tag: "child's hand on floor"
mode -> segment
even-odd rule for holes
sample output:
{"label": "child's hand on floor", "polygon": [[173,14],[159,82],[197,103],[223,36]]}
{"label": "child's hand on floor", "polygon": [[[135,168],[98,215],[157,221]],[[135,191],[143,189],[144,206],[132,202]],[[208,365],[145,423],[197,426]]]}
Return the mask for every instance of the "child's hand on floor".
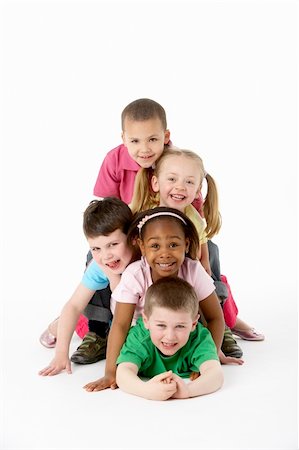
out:
{"label": "child's hand on floor", "polygon": [[71,363],[69,358],[64,356],[57,356],[51,361],[49,365],[40,371],[39,370],[39,375],[44,376],[52,376],[60,373],[61,371],[66,370],[67,373],[70,374],[72,373],[71,367]]}
{"label": "child's hand on floor", "polygon": [[84,386],[83,387],[86,391],[91,392],[95,392],[110,388],[113,389],[117,389],[118,387],[116,383],[115,375],[111,376],[105,375],[105,376],[93,382],[91,382]]}
{"label": "child's hand on floor", "polygon": [[220,350],[218,354],[219,358],[221,364],[233,364],[242,365],[244,362],[245,361],[240,358],[237,358],[228,356],[224,356],[226,355]]}

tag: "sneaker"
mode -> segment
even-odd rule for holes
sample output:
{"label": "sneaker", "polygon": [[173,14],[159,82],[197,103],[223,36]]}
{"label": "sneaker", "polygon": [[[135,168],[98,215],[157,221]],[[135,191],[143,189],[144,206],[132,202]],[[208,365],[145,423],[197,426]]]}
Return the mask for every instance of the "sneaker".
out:
{"label": "sneaker", "polygon": [[81,344],[73,354],[71,357],[71,362],[79,364],[89,364],[94,363],[106,358],[106,354],[107,338],[103,338],[99,336],[93,332],[88,332],[85,336]]}
{"label": "sneaker", "polygon": [[222,352],[227,356],[238,358],[241,358],[243,354],[242,350],[238,345],[236,341],[233,337],[233,335],[231,329],[226,326],[225,328],[223,340],[221,348]]}
{"label": "sneaker", "polygon": [[41,344],[46,347],[49,348],[54,348],[56,345],[56,336],[50,331],[52,331],[52,327],[58,325],[55,323],[59,320],[57,319],[59,318],[55,319],[41,335],[39,339]]}
{"label": "sneaker", "polygon": [[231,330],[233,334],[239,337],[244,340],[253,341],[261,341],[265,339],[265,336],[261,333],[259,333],[253,328],[245,330],[241,330],[236,328],[232,328]]}

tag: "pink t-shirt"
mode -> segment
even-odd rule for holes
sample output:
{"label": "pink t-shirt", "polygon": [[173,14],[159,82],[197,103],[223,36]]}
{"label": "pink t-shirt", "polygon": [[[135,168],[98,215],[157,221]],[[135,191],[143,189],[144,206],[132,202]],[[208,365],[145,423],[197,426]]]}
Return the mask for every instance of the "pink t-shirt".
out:
{"label": "pink t-shirt", "polygon": [[[140,167],[131,157],[128,152],[127,147],[122,144],[117,147],[109,151],[104,159],[101,167],[94,187],[93,194],[98,197],[103,197],[114,196],[129,204],[132,198],[134,190],[134,183],[136,175]],[[203,200],[201,196],[193,201],[193,205],[201,214],[201,211]]]}
{"label": "pink t-shirt", "polygon": [[[152,285],[151,270],[145,258],[143,256],[141,260],[131,263],[125,270],[122,275],[119,283],[112,293],[110,307],[113,315],[115,310],[116,302],[136,304],[136,307],[132,323],[134,324],[143,311],[144,305],[145,294],[149,286]],[[212,279],[203,268],[199,261],[186,257],[177,275],[191,284],[195,290],[199,301],[201,301],[208,297],[215,289],[214,283]]]}
{"label": "pink t-shirt", "polygon": [[108,152],[101,166],[94,188],[93,194],[98,197],[103,197],[114,196],[122,200],[129,205],[133,194],[135,177],[140,167],[130,156],[126,147],[122,144]]}

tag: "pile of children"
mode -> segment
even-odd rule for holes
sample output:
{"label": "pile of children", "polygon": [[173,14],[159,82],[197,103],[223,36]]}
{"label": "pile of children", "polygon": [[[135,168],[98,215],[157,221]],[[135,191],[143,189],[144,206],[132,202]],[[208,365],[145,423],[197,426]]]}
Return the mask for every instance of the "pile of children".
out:
{"label": "pile of children", "polygon": [[[215,181],[205,170],[201,159],[195,152],[174,147],[171,142],[164,109],[154,100],[140,99],[131,103],[123,110],[121,118],[123,144],[108,152],[101,166],[94,189],[94,195],[102,199],[92,201],[84,212],[83,229],[90,248],[83,278],[57,319],[50,324],[40,338],[41,343],[47,347],[55,347],[55,356],[47,367],[40,371],[40,375],[54,375],[64,370],[71,374],[71,363],[90,364],[106,358],[105,373],[103,377],[84,386],[87,391],[97,391],[118,386],[125,391],[150,399],[185,398],[213,392],[221,387],[223,380],[221,364],[243,364],[242,351],[232,335],[255,342],[265,337],[239,318],[238,311],[225,276],[221,275],[218,248],[211,240],[221,227],[221,219],[218,209],[218,195]],[[74,330],[84,339],[70,359],[69,346]],[[204,179],[207,187],[205,198],[201,197]],[[189,384],[183,381],[184,376],[190,378]],[[142,381],[139,376],[148,377],[149,381]]]}

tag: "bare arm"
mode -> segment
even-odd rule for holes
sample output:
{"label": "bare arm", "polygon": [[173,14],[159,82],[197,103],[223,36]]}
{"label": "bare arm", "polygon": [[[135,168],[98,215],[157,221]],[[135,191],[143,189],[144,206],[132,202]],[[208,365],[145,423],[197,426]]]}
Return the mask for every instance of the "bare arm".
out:
{"label": "bare arm", "polygon": [[206,322],[205,324],[211,333],[214,341],[217,348],[218,353],[222,344],[224,332],[224,318],[222,310],[219,301],[215,291],[199,303],[201,311],[203,315]]}
{"label": "bare arm", "polygon": [[154,377],[147,381],[142,381],[138,376],[138,368],[134,363],[125,362],[118,365],[116,375],[116,380],[119,387],[124,391],[130,394],[142,397],[151,400],[166,400],[172,396],[176,391],[176,383],[172,378],[172,371],[165,372]]}
{"label": "bare arm", "polygon": [[132,321],[135,309],[135,304],[132,304],[116,302],[116,306],[111,328],[109,332],[108,338],[106,358],[105,376],[84,386],[87,391],[99,391],[110,387],[112,388],[116,388],[116,360],[125,341]]}
{"label": "bare arm", "polygon": [[58,323],[57,336],[57,340],[54,359],[50,363],[49,365],[39,372],[39,374],[44,376],[49,375],[55,375],[66,369],[68,373],[71,373],[71,366],[69,358],[69,347],[71,339],[80,315],[93,296],[95,291],[88,289],[81,282],[72,295],[69,301],[65,305],[62,310]]}
{"label": "bare arm", "polygon": [[177,391],[174,393],[173,398],[186,398],[199,396],[211,393],[221,388],[224,378],[222,369],[219,361],[215,360],[208,360],[203,363],[199,368],[201,375],[194,380],[186,384],[177,374],[173,374],[173,378],[177,385]]}
{"label": "bare arm", "polygon": [[208,246],[207,242],[200,245],[201,249],[200,261],[206,272],[211,276],[211,269],[209,259],[209,255]]}

